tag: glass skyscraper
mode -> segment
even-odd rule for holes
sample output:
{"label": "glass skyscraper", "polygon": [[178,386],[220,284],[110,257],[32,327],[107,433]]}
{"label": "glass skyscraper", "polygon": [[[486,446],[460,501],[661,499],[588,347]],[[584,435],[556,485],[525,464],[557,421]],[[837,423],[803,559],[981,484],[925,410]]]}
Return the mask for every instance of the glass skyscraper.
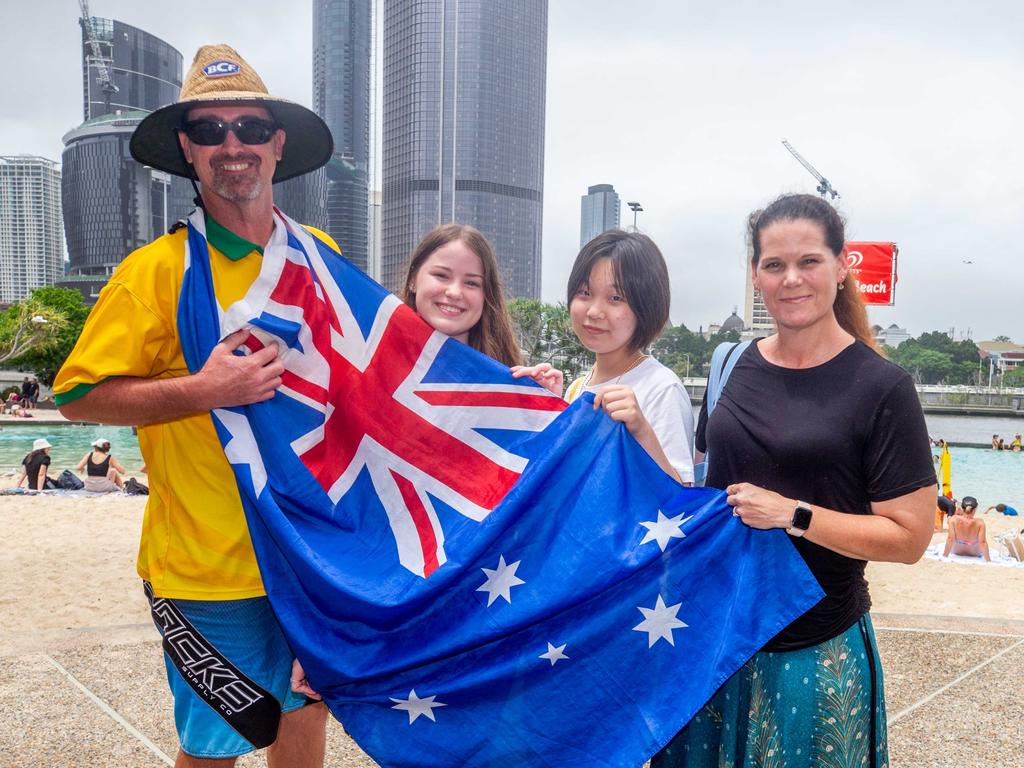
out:
{"label": "glass skyscraper", "polygon": [[113,93],[105,92],[100,76],[100,69],[83,27],[83,120],[87,121],[118,110],[151,112],[176,100],[180,91],[183,62],[181,53],[164,41],[142,30],[116,20],[91,17],[92,27],[102,60],[117,91]]}
{"label": "glass skyscraper", "polygon": [[617,229],[620,225],[620,216],[621,208],[619,195],[615,191],[613,186],[609,184],[600,184],[588,187],[588,194],[581,197],[580,247],[582,247],[596,236],[610,229]]}
{"label": "glass skyscraper", "polygon": [[63,273],[63,254],[60,197],[61,171],[54,161],[33,155],[0,156],[0,304],[22,300],[34,289],[53,284]]}
{"label": "glass skyscraper", "polygon": [[407,259],[420,237],[438,224],[453,221],[476,226],[493,242],[507,290],[511,296],[540,297],[547,26],[548,0],[411,0],[384,4],[382,282],[394,291],[404,279]]}
{"label": "glass skyscraper", "polygon": [[83,26],[82,57],[84,122],[63,137],[65,148],[62,157],[62,202],[70,268],[70,282],[90,280],[90,292],[104,280],[128,253],[152,240],[192,209],[194,193],[188,181],[141,165],[131,158],[128,146],[133,130],[148,113],[177,99],[181,87],[182,56],[176,49],[157,37],[122,22],[95,17],[91,19],[93,35],[99,44],[99,51],[116,92],[101,83],[93,49]]}
{"label": "glass skyscraper", "polygon": [[355,265],[364,270],[368,267],[371,68],[371,0],[313,0],[313,108],[328,125],[334,138],[334,154],[326,168],[327,200],[327,231],[334,238],[344,255]]}

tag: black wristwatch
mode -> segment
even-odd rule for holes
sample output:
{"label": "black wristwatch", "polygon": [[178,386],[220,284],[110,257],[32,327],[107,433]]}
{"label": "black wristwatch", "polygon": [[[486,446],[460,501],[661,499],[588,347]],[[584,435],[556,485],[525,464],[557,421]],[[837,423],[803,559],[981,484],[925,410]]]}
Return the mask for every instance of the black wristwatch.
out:
{"label": "black wristwatch", "polygon": [[793,516],[789,526],[786,530],[786,533],[795,537],[803,537],[810,525],[812,517],[812,510],[809,505],[801,501],[797,501]]}

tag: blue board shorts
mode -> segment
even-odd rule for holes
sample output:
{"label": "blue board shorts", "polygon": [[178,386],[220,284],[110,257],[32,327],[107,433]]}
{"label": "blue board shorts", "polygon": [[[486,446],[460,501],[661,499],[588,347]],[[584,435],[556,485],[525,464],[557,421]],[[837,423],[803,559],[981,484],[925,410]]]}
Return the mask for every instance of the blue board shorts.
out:
{"label": "blue board shorts", "polygon": [[203,758],[235,757],[271,745],[276,738],[280,715],[297,709],[312,701],[303,695],[292,692],[290,682],[293,654],[266,597],[223,601],[201,601],[154,598],[150,586],[145,584],[154,621],[162,636],[167,677],[174,699],[175,722],[181,748],[188,755]]}

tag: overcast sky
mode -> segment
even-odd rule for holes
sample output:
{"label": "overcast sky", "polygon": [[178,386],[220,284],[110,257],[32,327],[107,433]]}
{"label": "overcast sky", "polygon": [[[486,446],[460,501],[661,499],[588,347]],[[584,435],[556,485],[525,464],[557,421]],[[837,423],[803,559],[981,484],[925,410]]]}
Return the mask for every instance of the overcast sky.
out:
{"label": "overcast sky", "polygon": [[[569,267],[578,249],[580,198],[589,184],[612,183],[624,200],[641,201],[640,228],[660,243],[673,277],[672,319],[694,329],[722,320],[744,300],[743,222],[747,213],[785,191],[814,192],[815,181],[779,143],[785,137],[838,188],[850,239],[895,240],[901,249],[896,307],[871,310],[874,322],[906,326],[912,333],[953,328],[980,341],[1003,333],[1024,343],[1024,219],[1024,4],[1016,2],[902,2],[686,1],[550,0],[546,137],[543,298],[563,299]],[[0,83],[0,154],[32,153],[59,160],[62,135],[81,121],[80,35],[75,0],[37,0],[13,5],[6,14],[5,72]],[[233,45],[259,70],[273,93],[311,104],[311,2],[187,0],[155,4],[126,0],[91,0],[91,14],[125,21],[161,37],[179,49],[189,63],[199,44],[224,41]]]}

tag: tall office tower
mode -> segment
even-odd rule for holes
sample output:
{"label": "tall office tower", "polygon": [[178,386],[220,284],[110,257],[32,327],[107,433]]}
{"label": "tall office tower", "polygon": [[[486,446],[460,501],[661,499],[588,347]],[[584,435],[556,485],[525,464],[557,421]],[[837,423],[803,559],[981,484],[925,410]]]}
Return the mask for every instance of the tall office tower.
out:
{"label": "tall office tower", "polygon": [[507,290],[513,296],[538,297],[540,293],[547,22],[548,0],[412,0],[384,4],[382,282],[391,289],[400,288],[409,254],[422,235],[438,224],[453,221],[478,227],[494,244]]}
{"label": "tall office tower", "polygon": [[382,133],[383,123],[382,116],[383,94],[383,21],[385,0],[372,0],[371,89],[370,132],[369,216],[368,253],[369,263],[367,273],[379,282],[381,278],[381,254],[382,178]]}
{"label": "tall office tower", "polygon": [[328,231],[328,216],[326,204],[327,196],[327,179],[324,167],[311,172],[273,185],[273,198],[275,206],[297,222],[314,227],[323,231]]}
{"label": "tall office tower", "polygon": [[62,202],[71,274],[62,284],[76,284],[87,298],[93,298],[112,271],[128,253],[164,233],[173,222],[186,216],[193,206],[194,193],[188,181],[139,164],[129,154],[131,132],[148,113],[177,99],[182,78],[182,56],[177,50],[159,38],[122,22],[92,17],[89,25],[82,23],[84,123],[63,136],[65,147],[62,157]]}
{"label": "tall office tower", "polygon": [[368,237],[371,70],[371,0],[314,0],[313,47],[313,108],[330,127],[334,140],[334,154],[327,166],[327,231],[336,241],[344,255],[355,265],[364,270],[368,268]]}
{"label": "tall office tower", "polygon": [[581,197],[580,248],[596,236],[610,229],[617,229],[620,225],[620,199],[613,186],[609,184],[599,184],[588,187],[588,194]]}
{"label": "tall office tower", "polygon": [[53,284],[63,272],[63,245],[60,200],[61,171],[55,162],[41,157],[26,155],[0,156],[0,303],[8,303],[24,299],[33,289]]}

